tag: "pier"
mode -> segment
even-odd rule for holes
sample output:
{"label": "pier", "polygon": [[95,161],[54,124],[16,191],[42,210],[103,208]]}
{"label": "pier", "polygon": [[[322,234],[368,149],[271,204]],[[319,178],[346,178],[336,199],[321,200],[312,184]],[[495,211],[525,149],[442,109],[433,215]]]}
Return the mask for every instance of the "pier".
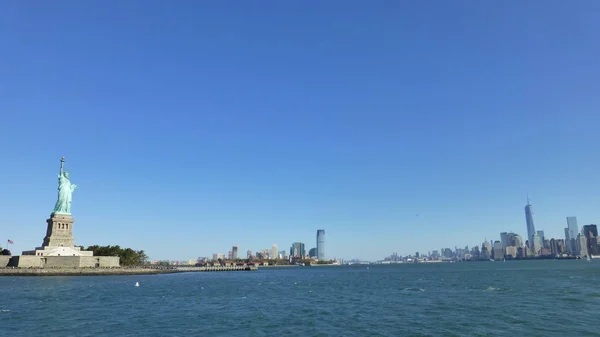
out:
{"label": "pier", "polygon": [[192,267],[174,267],[180,272],[205,272],[226,271],[253,271],[258,269],[258,266],[238,265],[232,266],[214,266]]}

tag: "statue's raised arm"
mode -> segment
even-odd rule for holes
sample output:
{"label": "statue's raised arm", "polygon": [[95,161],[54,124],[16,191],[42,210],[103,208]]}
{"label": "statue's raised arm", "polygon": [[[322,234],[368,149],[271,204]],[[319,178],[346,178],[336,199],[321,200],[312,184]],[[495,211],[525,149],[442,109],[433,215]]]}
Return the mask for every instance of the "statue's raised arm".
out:
{"label": "statue's raised arm", "polygon": [[59,179],[63,176],[64,168],[64,163],[65,159],[66,158],[62,157],[60,163],[59,178]]}
{"label": "statue's raised arm", "polygon": [[64,171],[64,162],[65,160],[63,156],[61,159],[60,171],[59,174],[58,197],[53,213],[54,214],[71,214],[71,210],[72,192],[76,189],[76,185],[71,183],[70,179],[70,175],[68,171]]}

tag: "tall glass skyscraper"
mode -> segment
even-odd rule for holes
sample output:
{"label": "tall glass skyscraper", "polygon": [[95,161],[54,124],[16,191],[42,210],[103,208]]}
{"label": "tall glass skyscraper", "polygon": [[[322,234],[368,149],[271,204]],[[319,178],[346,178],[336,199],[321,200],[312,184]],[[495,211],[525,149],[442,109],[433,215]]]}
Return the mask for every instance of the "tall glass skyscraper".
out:
{"label": "tall glass skyscraper", "polygon": [[577,219],[575,216],[571,216],[566,218],[567,220],[567,226],[569,234],[569,239],[576,239],[577,236],[579,232],[577,221]]}
{"label": "tall glass skyscraper", "polygon": [[533,248],[533,236],[538,233],[536,233],[533,219],[533,215],[532,206],[531,206],[529,201],[529,197],[527,197],[527,204],[525,207],[526,222],[527,228],[527,239],[529,242],[530,248],[534,249]]}
{"label": "tall glass skyscraper", "polygon": [[577,246],[576,242],[579,231],[577,222],[577,218],[574,216],[570,216],[566,218],[567,222],[567,228],[565,228],[565,234],[566,244],[570,252],[574,253],[578,253]]}
{"label": "tall glass skyscraper", "polygon": [[317,230],[317,235],[316,239],[317,243],[316,247],[317,249],[317,256],[318,260],[325,260],[325,230],[321,229]]}

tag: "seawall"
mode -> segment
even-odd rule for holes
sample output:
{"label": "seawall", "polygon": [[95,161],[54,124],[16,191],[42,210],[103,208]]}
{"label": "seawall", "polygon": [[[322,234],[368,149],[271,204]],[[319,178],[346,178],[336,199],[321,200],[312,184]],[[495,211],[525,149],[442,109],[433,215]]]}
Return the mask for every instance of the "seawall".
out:
{"label": "seawall", "polygon": [[146,268],[142,267],[136,268],[51,268],[0,268],[0,276],[104,276],[127,275],[146,275],[167,274],[189,272],[205,272],[228,271],[252,271],[257,270],[257,267],[238,266],[230,267],[190,267],[168,268]]}

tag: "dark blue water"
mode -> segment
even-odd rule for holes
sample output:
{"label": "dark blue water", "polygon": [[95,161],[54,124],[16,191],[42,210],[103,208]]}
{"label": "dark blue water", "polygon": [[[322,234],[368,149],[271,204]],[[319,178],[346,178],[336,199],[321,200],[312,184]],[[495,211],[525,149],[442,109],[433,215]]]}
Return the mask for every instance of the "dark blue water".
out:
{"label": "dark blue water", "polygon": [[[476,262],[472,263],[375,266],[274,268],[250,272],[224,272],[145,276],[75,277],[0,277],[0,336],[338,336],[599,336],[600,298],[600,261],[549,261]],[[137,280],[141,287],[133,287]]]}

